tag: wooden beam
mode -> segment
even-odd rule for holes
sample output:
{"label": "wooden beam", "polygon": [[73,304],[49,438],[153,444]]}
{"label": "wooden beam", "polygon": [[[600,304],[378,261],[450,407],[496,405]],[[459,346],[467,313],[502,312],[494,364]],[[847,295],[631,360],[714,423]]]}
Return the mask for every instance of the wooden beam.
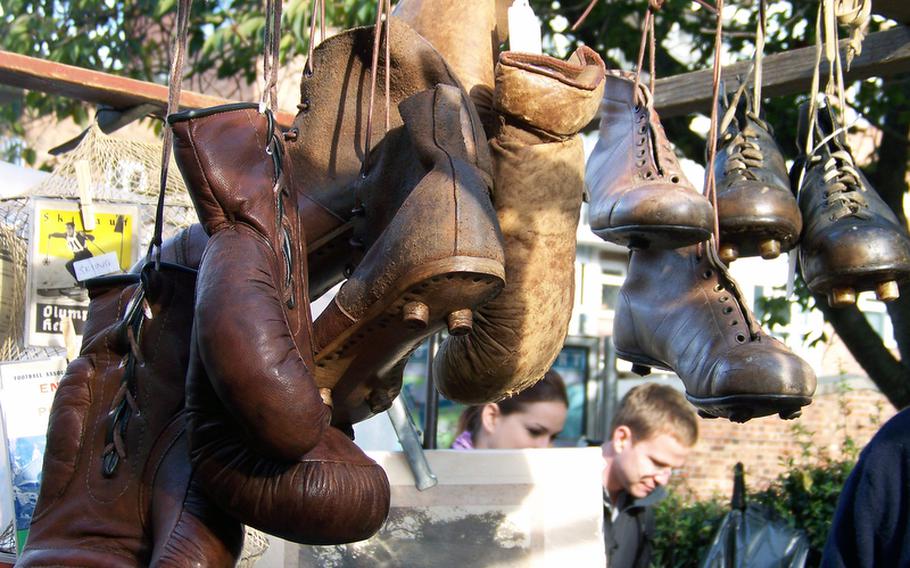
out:
{"label": "wooden beam", "polygon": [[[0,84],[72,98],[94,104],[102,104],[117,109],[133,108],[139,105],[150,105],[157,110],[151,114],[162,116],[167,108],[168,90],[166,86],[45,60],[0,50]],[[195,109],[237,102],[196,92],[183,90],[180,99],[180,109]],[[281,125],[288,126],[293,122],[294,114],[278,111],[275,117]]]}
{"label": "wooden beam", "polygon": [[[884,77],[910,71],[910,29],[906,26],[897,26],[888,30],[869,34],[863,43],[862,54],[854,59],[849,72],[845,72],[845,81],[853,81],[875,76]],[[662,117],[677,116],[695,112],[709,112],[712,92],[712,70],[706,69],[656,80],[655,105]],[[769,97],[810,92],[815,56],[815,47],[806,47],[769,55],[764,58],[763,73],[763,93]],[[745,61],[723,67],[723,77],[728,91],[737,89],[749,68],[751,62]],[[827,62],[822,60],[822,81],[827,71]],[[842,55],[846,45],[845,40],[841,42]]]}

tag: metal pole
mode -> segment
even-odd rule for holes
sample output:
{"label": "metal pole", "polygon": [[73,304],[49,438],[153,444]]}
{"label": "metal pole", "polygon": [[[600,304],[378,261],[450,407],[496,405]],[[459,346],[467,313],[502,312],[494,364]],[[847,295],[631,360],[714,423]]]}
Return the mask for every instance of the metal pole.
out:
{"label": "metal pole", "polygon": [[424,418],[424,428],[422,445],[425,450],[437,449],[438,404],[439,400],[438,392],[435,387],[435,383],[433,371],[433,361],[438,350],[439,340],[439,333],[435,333],[428,339],[426,386],[426,404]]}

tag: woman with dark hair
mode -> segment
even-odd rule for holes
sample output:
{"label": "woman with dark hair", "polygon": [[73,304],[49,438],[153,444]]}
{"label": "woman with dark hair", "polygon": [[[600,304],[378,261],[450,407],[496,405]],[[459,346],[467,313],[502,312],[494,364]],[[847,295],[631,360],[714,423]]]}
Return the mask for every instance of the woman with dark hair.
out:
{"label": "woman with dark hair", "polygon": [[467,407],[461,414],[458,424],[459,433],[452,445],[452,449],[501,449],[544,448],[549,446],[562,430],[568,412],[568,399],[563,379],[557,372],[551,369],[533,386],[511,397],[498,402]]}

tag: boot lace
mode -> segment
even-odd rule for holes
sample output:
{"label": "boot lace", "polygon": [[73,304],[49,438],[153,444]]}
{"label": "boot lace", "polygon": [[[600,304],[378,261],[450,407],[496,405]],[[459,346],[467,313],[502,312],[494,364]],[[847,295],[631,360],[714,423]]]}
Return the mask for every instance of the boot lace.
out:
{"label": "boot lace", "polygon": [[[868,204],[864,196],[859,173],[849,152],[842,149],[831,153],[829,159],[823,163],[823,179],[826,185],[825,197],[826,207],[830,209],[829,220],[834,221],[849,216],[867,219],[871,215],[866,211]],[[818,162],[822,160],[822,156],[814,156],[813,161]]]}
{"label": "boot lace", "polygon": [[757,133],[750,126],[733,136],[727,149],[728,159],[725,165],[724,173],[728,176],[734,176],[744,180],[759,181],[755,170],[763,166],[763,153],[759,144]]}

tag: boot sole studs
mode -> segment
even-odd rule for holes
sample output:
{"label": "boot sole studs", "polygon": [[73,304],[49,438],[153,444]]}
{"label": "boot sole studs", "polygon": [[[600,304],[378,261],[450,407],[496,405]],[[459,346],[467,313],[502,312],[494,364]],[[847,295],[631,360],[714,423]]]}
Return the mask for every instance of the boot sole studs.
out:
{"label": "boot sole studs", "polygon": [[401,387],[400,382],[403,363],[425,338],[445,327],[465,335],[473,329],[473,313],[470,308],[452,309],[461,306],[478,306],[495,296],[504,286],[503,276],[495,272],[497,263],[471,257],[456,257],[420,267],[400,278],[382,298],[367,309],[366,313],[315,354],[317,386],[332,389],[334,423],[356,423],[386,408],[376,408],[376,400],[391,400]]}
{"label": "boot sole studs", "polygon": [[799,417],[802,412],[802,408],[811,402],[811,397],[791,395],[733,395],[722,397],[700,398],[687,395],[686,396],[690,403],[697,407],[699,415],[704,418],[726,418],[732,422],[743,423],[755,418],[777,414],[783,419],[787,420]]}

